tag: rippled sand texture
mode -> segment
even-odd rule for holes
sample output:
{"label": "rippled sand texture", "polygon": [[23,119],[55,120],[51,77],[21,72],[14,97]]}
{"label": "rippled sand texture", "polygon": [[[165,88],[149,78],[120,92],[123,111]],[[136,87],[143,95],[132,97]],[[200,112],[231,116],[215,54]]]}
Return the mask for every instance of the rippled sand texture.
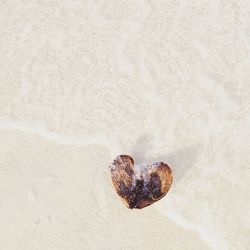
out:
{"label": "rippled sand texture", "polygon": [[[0,245],[5,249],[168,249],[248,249],[250,230],[250,115],[250,2],[245,0],[209,1],[198,0],[184,1],[128,1],[114,0],[110,1],[22,0],[0,2],[0,183]],[[174,182],[168,195],[156,204],[137,212],[127,210],[116,196],[108,176],[108,164],[120,153],[131,154],[138,163],[167,162],[173,170]]]}

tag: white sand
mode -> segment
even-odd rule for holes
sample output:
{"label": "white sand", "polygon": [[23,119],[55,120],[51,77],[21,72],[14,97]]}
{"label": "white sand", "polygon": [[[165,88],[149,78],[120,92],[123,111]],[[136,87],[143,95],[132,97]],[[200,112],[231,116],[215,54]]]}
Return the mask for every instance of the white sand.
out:
{"label": "white sand", "polygon": [[2,130],[0,134],[0,165],[4,167],[0,168],[1,206],[0,220],[1,224],[1,249],[139,249],[162,249],[162,247],[169,249],[182,249],[183,246],[194,247],[201,249],[209,249],[201,239],[197,232],[185,230],[164,216],[153,206],[143,210],[128,210],[117,196],[111,185],[107,169],[110,156],[106,148],[98,145],[82,146],[64,145],[52,142],[34,135],[8,130]]}
{"label": "white sand", "polygon": [[[196,0],[186,1],[88,1],[25,0],[0,2],[0,216],[0,249],[37,249],[42,250],[65,249],[178,249],[220,249],[249,249],[250,221],[250,114],[250,2],[245,0],[209,1]],[[120,153],[131,154],[139,165],[163,160],[171,166],[174,174],[174,182],[169,194],[156,204],[142,210],[128,210],[115,194],[108,176],[108,164]]]}

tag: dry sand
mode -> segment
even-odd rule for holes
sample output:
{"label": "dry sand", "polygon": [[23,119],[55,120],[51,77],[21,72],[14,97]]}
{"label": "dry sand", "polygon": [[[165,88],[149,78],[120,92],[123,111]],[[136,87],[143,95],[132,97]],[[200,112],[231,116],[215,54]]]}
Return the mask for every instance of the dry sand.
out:
{"label": "dry sand", "polygon": [[[0,247],[5,250],[42,250],[157,249],[171,249],[176,250],[191,249],[248,250],[250,243],[250,189],[250,84],[250,2],[245,0],[209,1],[205,0],[179,1],[124,0],[98,1],[17,0],[0,2],[0,220]],[[173,186],[165,198],[144,210],[128,210],[115,193],[108,175],[108,166],[115,156],[123,153],[130,154],[139,165],[163,160],[172,167],[174,178]]]}

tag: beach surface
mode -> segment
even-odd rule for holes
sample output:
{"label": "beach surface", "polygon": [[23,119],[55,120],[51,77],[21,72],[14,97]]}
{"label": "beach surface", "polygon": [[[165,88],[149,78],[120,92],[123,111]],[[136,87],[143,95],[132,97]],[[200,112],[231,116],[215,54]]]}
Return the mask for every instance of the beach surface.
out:
{"label": "beach surface", "polygon": [[[181,1],[125,1],[121,0],[95,1],[20,0],[0,2],[0,233],[0,248],[8,250],[85,250],[133,249],[204,250],[209,249],[228,250],[248,250],[250,243],[250,114],[250,2],[245,0],[211,1],[203,0]],[[130,154],[137,164],[148,164],[159,161],[167,162],[173,172],[173,184],[167,195],[156,203],[141,210],[126,208],[112,186],[109,170],[110,163],[120,154]]]}

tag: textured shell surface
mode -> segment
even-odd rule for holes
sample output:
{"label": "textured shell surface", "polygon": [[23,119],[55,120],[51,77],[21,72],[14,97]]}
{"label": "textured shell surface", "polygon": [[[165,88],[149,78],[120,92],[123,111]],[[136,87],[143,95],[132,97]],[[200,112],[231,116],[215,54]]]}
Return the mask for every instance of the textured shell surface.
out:
{"label": "textured shell surface", "polygon": [[170,189],[172,182],[172,172],[170,168],[166,163],[162,162],[157,162],[146,166],[135,164],[133,158],[128,155],[118,155],[114,160],[110,167],[112,183],[117,193],[122,199],[126,206],[131,209],[136,208],[140,209],[150,205],[164,197]]}

